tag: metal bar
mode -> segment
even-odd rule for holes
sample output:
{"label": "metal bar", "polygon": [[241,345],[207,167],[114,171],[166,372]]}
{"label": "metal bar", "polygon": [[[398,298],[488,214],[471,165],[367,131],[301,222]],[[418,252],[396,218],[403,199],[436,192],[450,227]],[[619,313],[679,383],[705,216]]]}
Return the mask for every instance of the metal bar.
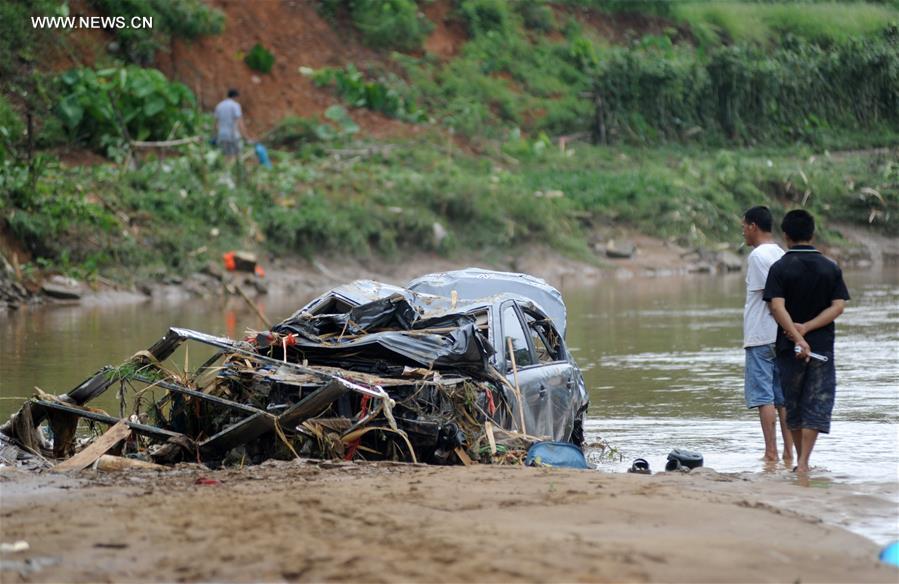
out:
{"label": "metal bar", "polygon": [[275,417],[268,415],[254,414],[226,428],[199,444],[200,453],[205,456],[225,452],[238,445],[246,443],[274,429]]}
{"label": "metal bar", "polygon": [[113,425],[123,420],[126,425],[137,433],[166,440],[170,438],[175,438],[182,437],[185,435],[179,433],[152,426],[126,420],[103,414],[82,409],[76,406],[71,406],[61,403],[42,400],[34,400],[35,404],[41,406],[75,415],[109,425]]}
{"label": "metal bar", "polygon": [[[239,444],[243,444],[255,439],[275,429],[275,417],[265,412],[248,417],[224,429],[200,444],[200,450],[202,454],[207,455],[224,452]],[[305,398],[277,417],[277,422],[283,427],[292,427],[302,421],[321,413],[332,403],[348,390],[342,385],[333,382],[326,385]]]}
{"label": "metal bar", "polygon": [[79,406],[93,399],[103,393],[112,384],[114,380],[111,374],[112,368],[108,366],[105,366],[98,371],[75,388],[65,394]]}
{"label": "metal bar", "polygon": [[[261,355],[252,351],[248,351],[238,346],[237,342],[227,338],[217,337],[196,331],[172,327],[162,341],[158,342],[154,347],[163,343],[170,335],[174,335],[182,340],[192,340],[230,351],[242,355],[260,362],[281,367],[286,367],[298,372],[336,381],[342,384],[349,389],[381,399],[390,399],[386,391],[379,385],[369,388],[355,383],[342,377],[299,365],[294,363],[282,361]],[[152,347],[149,352],[156,354]]]}
{"label": "metal bar", "polygon": [[343,384],[332,382],[311,394],[287,410],[278,417],[278,423],[285,427],[291,427],[296,426],[299,422],[319,414],[324,411],[327,407],[346,392],[347,388]]}
{"label": "metal bar", "polygon": [[227,407],[255,414],[272,415],[263,410],[249,405],[243,404],[187,388],[173,383],[162,381],[155,381],[141,375],[134,375],[130,378],[143,383],[167,390],[187,395],[218,404]]}

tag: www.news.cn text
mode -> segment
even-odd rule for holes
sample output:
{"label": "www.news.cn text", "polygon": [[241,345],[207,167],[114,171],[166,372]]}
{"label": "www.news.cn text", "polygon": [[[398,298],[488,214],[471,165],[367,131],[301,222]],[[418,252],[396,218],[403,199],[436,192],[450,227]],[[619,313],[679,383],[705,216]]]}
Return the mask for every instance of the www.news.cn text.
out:
{"label": "www.news.cn text", "polygon": [[153,29],[153,17],[141,16],[135,16],[128,18],[123,16],[31,16],[32,27],[36,29],[126,29]]}

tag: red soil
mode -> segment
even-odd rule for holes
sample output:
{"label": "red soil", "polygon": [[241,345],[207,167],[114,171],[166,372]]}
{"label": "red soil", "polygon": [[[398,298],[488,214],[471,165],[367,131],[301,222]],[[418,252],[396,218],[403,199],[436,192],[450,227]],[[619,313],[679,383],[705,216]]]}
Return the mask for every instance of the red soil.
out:
{"label": "red soil", "polygon": [[452,2],[446,1],[439,1],[426,4],[422,6],[423,12],[435,27],[423,45],[426,51],[446,60],[456,55],[462,45],[467,39],[467,34],[462,23],[452,18]]}
{"label": "red soil", "polygon": [[[331,88],[318,88],[298,71],[299,67],[341,67],[352,62],[361,68],[370,63],[390,67],[389,52],[374,50],[363,45],[349,22],[333,26],[316,12],[317,3],[310,0],[205,0],[226,15],[225,29],[222,34],[191,41],[176,40],[167,51],[158,52],[156,65],[168,76],[186,84],[194,91],[202,107],[210,111],[231,86],[238,89],[250,132],[255,138],[271,129],[286,116],[318,117],[330,106],[340,101]],[[671,24],[662,19],[638,14],[604,14],[591,10],[553,5],[559,23],[572,16],[601,36],[620,43],[647,33],[660,34]],[[453,17],[453,1],[436,0],[422,4],[422,10],[435,27],[423,45],[425,51],[445,61],[456,55],[467,38],[463,24]],[[69,34],[68,48],[45,55],[45,67],[56,72],[80,64],[93,64],[103,55],[112,35],[102,30],[82,30]],[[353,109],[352,116],[368,137],[381,138],[413,135],[423,130],[422,126],[404,123],[364,109]],[[269,74],[254,72],[243,61],[243,55],[259,42],[275,55],[275,66]],[[85,0],[73,0],[70,5],[72,15],[96,15]]]}
{"label": "red soil", "polygon": [[[169,53],[160,53],[157,57],[158,66],[166,74],[185,83],[194,90],[201,105],[208,110],[224,97],[228,87],[237,87],[250,133],[256,136],[271,128],[287,115],[315,117],[339,100],[331,88],[317,88],[311,80],[298,72],[299,67],[342,67],[350,63],[361,66],[369,62],[383,62],[386,55],[362,45],[357,36],[332,25],[320,17],[316,10],[316,3],[299,0],[267,0],[252,2],[229,0],[212,0],[211,4],[223,11],[227,17],[223,34],[192,41],[176,41]],[[351,115],[369,136],[386,137],[414,133],[418,128],[369,111],[357,109]],[[276,61],[269,75],[253,71],[243,61],[243,56],[257,41],[273,53]]]}

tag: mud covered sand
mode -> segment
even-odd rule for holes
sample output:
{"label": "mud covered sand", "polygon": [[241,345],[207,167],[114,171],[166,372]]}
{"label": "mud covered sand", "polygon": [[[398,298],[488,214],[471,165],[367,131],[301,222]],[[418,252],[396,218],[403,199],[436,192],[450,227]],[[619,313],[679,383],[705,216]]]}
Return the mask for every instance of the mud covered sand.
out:
{"label": "mud covered sand", "polygon": [[[28,475],[12,470],[0,471],[0,534],[3,542],[28,541],[30,550],[0,555],[2,582],[337,581],[508,582],[515,581],[897,582],[899,571],[876,562],[876,544],[813,517],[778,508],[766,501],[777,499],[779,489],[800,487],[753,482],[707,470],[694,474],[625,475],[596,472],[492,466],[434,467],[411,465],[291,462],[215,472],[189,468],[162,473],[148,472],[73,478],[50,474]],[[807,488],[806,510],[828,505],[827,491]],[[215,480],[218,484],[198,484],[199,478]]]}

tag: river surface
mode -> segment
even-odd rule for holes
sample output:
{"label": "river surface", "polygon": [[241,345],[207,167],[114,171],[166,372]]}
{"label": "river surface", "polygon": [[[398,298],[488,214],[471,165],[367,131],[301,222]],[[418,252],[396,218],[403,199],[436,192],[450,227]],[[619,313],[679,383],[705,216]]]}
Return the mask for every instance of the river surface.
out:
{"label": "river surface", "polygon": [[[667,453],[676,446],[702,452],[706,465],[720,472],[744,472],[748,480],[765,475],[786,481],[795,480],[785,467],[766,468],[760,459],[764,449],[756,411],[746,409],[743,400],[742,306],[745,292],[742,274],[726,276],[701,276],[619,280],[612,278],[596,286],[563,288],[569,312],[568,342],[584,372],[591,398],[587,431],[588,442],[606,441],[618,456],[595,459],[606,470],[623,472],[635,457],[646,458],[654,471],[663,470]],[[839,387],[831,434],[819,438],[813,457],[812,487],[846,489],[875,499],[879,504],[847,510],[839,518],[842,524],[880,543],[899,538],[899,319],[899,270],[845,274],[852,300],[837,323],[836,362]],[[52,394],[66,392],[103,365],[120,363],[160,338],[170,324],[230,337],[242,337],[246,328],[264,328],[252,311],[238,299],[183,302],[174,306],[154,303],[90,307],[41,307],[0,314],[0,420],[15,411],[36,386]],[[259,306],[274,322],[286,317],[310,298],[305,295],[294,298],[274,297],[259,300]],[[113,392],[108,392],[111,403],[95,404],[116,412]],[[203,356],[187,355],[194,367]]]}

